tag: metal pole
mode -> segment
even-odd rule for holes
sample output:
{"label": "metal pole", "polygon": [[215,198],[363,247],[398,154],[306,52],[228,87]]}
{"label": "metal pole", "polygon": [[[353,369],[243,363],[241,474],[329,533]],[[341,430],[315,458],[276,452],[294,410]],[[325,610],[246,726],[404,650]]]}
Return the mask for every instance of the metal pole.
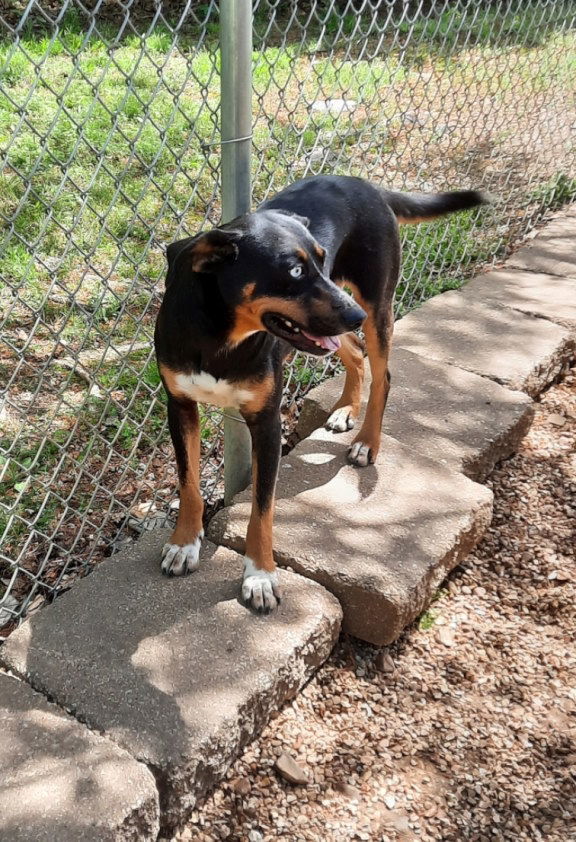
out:
{"label": "metal pole", "polygon": [[[252,0],[220,0],[221,101],[222,221],[226,222],[250,210],[251,198],[250,171],[252,111]],[[224,417],[224,453],[225,505],[229,504],[236,493],[247,487],[251,479],[251,439],[247,426],[239,413],[233,409],[226,409]]]}

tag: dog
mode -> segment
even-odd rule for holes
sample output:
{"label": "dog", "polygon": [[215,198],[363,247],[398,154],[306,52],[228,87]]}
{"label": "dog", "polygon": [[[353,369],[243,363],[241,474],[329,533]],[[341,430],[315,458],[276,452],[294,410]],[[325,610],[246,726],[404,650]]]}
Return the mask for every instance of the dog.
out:
{"label": "dog", "polygon": [[240,410],[252,438],[252,509],[247,530],[242,591],[244,602],[260,613],[269,613],[280,601],[272,538],[274,496],[281,449],[280,409],[284,359],[294,349],[318,356],[337,353],[346,370],[343,394],[333,408],[326,426],[336,432],[353,428],[358,418],[364,372],[363,345],[353,331],[362,326],[372,377],[365,418],[349,450],[348,460],[359,468],[373,462],[378,454],[383,416],[390,387],[388,363],[394,321],[393,301],[400,270],[401,253],[398,224],[419,222],[490,202],[486,193],[474,190],[421,194],[387,191],[359,178],[344,176],[314,176],[294,183],[253,211],[222,226],[168,245],[166,287],[155,328],[155,347],[160,375],[167,394],[168,422],[178,467],[180,504],[176,528],[162,552],[161,570],[167,575],[181,575],[197,569],[203,530],[203,503],[199,488],[200,435],[197,401]]}

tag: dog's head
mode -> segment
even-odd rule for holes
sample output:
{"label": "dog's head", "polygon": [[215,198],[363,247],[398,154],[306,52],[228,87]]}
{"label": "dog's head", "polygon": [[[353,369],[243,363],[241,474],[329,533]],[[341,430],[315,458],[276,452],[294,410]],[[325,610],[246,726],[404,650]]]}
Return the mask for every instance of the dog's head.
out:
{"label": "dog's head", "polygon": [[340,347],[338,335],[359,328],[367,315],[350,296],[333,283],[324,271],[325,251],[310,233],[307,219],[278,210],[266,210],[241,217],[226,225],[174,244],[167,249],[171,271],[207,274],[213,277],[226,304],[232,313],[232,323],[228,336],[229,344],[237,344],[252,333],[264,330],[288,342],[296,349],[318,355],[323,355]]}

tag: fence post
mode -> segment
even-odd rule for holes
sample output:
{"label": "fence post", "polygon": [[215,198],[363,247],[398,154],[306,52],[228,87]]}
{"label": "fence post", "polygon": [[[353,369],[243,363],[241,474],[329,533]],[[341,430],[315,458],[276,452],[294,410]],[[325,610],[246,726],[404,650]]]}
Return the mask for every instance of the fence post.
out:
{"label": "fence post", "polygon": [[[220,0],[221,111],[221,144],[222,220],[226,222],[250,210],[251,201],[250,170],[252,115],[252,0]],[[224,415],[224,457],[225,503],[229,504],[236,493],[246,488],[251,479],[251,441],[248,428],[237,410],[227,408]]]}

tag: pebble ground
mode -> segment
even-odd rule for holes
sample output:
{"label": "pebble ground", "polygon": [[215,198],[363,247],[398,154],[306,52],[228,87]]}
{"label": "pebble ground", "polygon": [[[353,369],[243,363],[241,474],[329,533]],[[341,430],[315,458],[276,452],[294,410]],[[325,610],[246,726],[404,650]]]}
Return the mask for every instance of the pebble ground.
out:
{"label": "pebble ground", "polygon": [[[517,454],[496,469],[488,482],[495,494],[495,518],[484,540],[443,585],[429,611],[392,646],[381,650],[342,636],[333,655],[293,703],[284,708],[230,770],[227,778],[194,814],[177,841],[228,842],[338,842],[345,840],[456,842],[576,842],[576,376],[573,372],[541,397],[535,422]],[[308,777],[308,784],[291,785],[274,770],[276,759],[286,751]]]}

